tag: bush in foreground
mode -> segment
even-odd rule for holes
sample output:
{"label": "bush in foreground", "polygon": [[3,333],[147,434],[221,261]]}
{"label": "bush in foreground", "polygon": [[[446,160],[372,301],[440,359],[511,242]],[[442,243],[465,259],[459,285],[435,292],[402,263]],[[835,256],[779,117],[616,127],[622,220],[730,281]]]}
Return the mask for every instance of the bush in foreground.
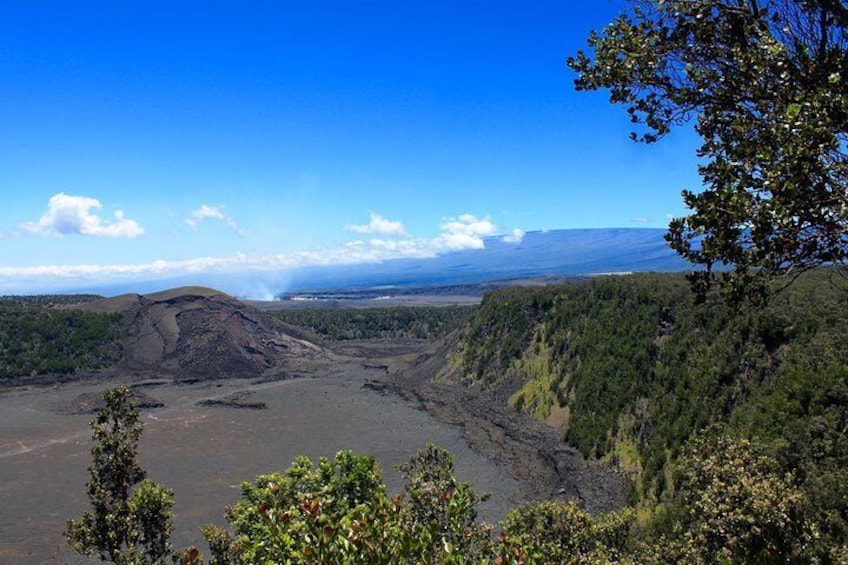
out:
{"label": "bush in foreground", "polygon": [[160,563],[171,554],[170,536],[172,532],[171,518],[174,501],[172,491],[144,478],[146,473],[136,461],[138,441],[143,429],[138,410],[127,387],[107,391],[103,396],[104,404],[91,424],[94,444],[91,450],[93,462],[89,468],[88,495],[92,509],[80,518],[69,521],[65,535],[71,546],[80,554],[123,565],[143,565]]}
{"label": "bush in foreground", "polygon": [[[375,458],[341,451],[333,459],[321,458],[316,464],[301,455],[285,472],[264,475],[242,485],[242,498],[226,511],[228,530],[207,525],[202,532],[210,547],[209,565],[298,564],[480,564],[513,565],[633,563],[839,563],[846,549],[825,547],[810,516],[807,500],[790,475],[782,474],[776,460],[765,455],[747,440],[732,439],[715,427],[689,441],[677,469],[677,492],[663,521],[637,525],[632,509],[593,517],[572,501],[557,500],[529,503],[510,511],[497,536],[492,536],[492,526],[476,521],[480,498],[467,483],[456,481],[451,454],[430,444],[399,469],[405,477],[405,494],[389,497]],[[73,548],[82,554],[123,565],[164,564],[168,558],[181,565],[204,565],[203,557],[195,547],[172,553],[170,544],[172,492],[146,479],[135,458],[142,425],[126,388],[106,392],[105,404],[92,424],[94,442],[88,487],[93,511],[69,523],[66,535]]]}

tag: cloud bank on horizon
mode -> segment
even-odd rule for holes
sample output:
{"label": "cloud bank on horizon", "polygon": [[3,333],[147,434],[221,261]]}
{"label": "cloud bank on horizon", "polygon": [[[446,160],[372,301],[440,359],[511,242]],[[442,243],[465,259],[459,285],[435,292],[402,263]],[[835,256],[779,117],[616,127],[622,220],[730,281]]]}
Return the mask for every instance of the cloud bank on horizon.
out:
{"label": "cloud bank on horizon", "polygon": [[[498,228],[489,216],[479,217],[468,213],[444,218],[436,236],[418,237],[410,233],[403,222],[386,218],[373,210],[366,224],[346,224],[341,230],[363,237],[331,247],[282,253],[246,253],[241,251],[224,255],[210,255],[180,259],[160,259],[146,262],[106,263],[91,261],[85,263],[39,264],[26,266],[0,265],[0,292],[36,292],[136,280],[146,280],[191,274],[217,274],[279,272],[305,267],[377,263],[391,259],[428,258],[455,251],[485,249],[485,239],[498,235]],[[37,221],[21,222],[11,237],[18,238],[34,237],[140,238],[155,235],[146,230],[136,221],[128,218],[122,210],[116,210],[112,221],[104,220],[101,213],[103,206],[98,199],[86,196],[76,196],[60,192],[50,197],[46,210]],[[183,222],[191,228],[191,235],[195,234],[203,222],[220,222],[241,238],[259,237],[244,229],[234,217],[225,213],[222,206],[202,204],[187,214]],[[501,238],[506,243],[520,243],[524,235],[523,230],[515,229]]]}

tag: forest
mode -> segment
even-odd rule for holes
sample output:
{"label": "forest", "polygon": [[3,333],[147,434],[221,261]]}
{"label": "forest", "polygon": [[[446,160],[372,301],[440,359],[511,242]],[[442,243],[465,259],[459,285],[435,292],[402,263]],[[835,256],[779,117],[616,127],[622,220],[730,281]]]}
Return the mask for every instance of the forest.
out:
{"label": "forest", "polygon": [[509,404],[561,429],[564,441],[580,449],[586,457],[613,463],[632,479],[632,502],[646,524],[660,528],[680,509],[678,470],[690,443],[705,430],[746,443],[769,460],[803,492],[822,537],[844,545],[848,529],[848,443],[844,435],[848,419],[848,345],[845,341],[848,306],[839,271],[824,269],[806,274],[763,307],[729,305],[715,296],[700,305],[694,301],[683,275],[646,274],[602,277],[557,287],[511,289],[488,294],[468,326],[455,358],[468,382],[486,387],[507,378],[518,383]]}
{"label": "forest", "polygon": [[324,338],[332,340],[376,339],[394,340],[411,339],[432,340],[443,336],[457,328],[470,317],[473,310],[471,306],[418,306],[414,307],[372,308],[309,308],[277,310],[269,313],[290,324],[311,329]]}
{"label": "forest", "polygon": [[56,308],[94,300],[101,297],[92,295],[40,295],[36,296],[0,296],[0,379],[11,379],[23,376],[50,374],[67,374],[82,370],[104,368],[117,362],[122,356],[120,341],[120,315],[94,313],[71,309]]}

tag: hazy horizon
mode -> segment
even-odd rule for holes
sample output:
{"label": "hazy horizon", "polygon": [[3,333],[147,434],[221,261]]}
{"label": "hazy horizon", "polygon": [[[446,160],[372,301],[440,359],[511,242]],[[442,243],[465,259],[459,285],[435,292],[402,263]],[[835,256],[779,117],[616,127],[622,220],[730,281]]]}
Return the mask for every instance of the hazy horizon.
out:
{"label": "hazy horizon", "polygon": [[670,217],[684,214],[679,190],[698,188],[695,134],[684,130],[651,147],[631,143],[628,117],[602,94],[575,93],[565,59],[584,46],[589,30],[602,28],[621,10],[622,1],[587,3],[545,2],[480,4],[436,2],[413,6],[402,3],[265,3],[146,4],[9,2],[0,4],[2,80],[0,155],[0,182],[7,197],[0,214],[0,293],[17,292],[34,281],[46,288],[83,287],[135,280],[143,283],[173,276],[214,276],[240,272],[278,273],[325,265],[379,264],[387,260],[424,258],[483,248],[491,238],[518,243],[530,231],[625,227],[663,228]]}

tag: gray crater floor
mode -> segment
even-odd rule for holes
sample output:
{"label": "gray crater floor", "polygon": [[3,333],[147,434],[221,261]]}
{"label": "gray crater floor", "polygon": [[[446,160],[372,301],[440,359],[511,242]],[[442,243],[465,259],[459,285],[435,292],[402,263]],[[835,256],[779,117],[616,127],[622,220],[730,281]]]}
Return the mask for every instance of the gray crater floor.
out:
{"label": "gray crater floor", "polygon": [[[525,500],[527,485],[510,476],[505,465],[471,449],[457,426],[442,423],[409,402],[366,386],[368,371],[361,363],[327,365],[305,378],[255,384],[239,379],[189,384],[153,384],[141,390],[165,406],[144,411],[145,432],[141,441],[139,460],[152,479],[175,490],[175,548],[193,544],[206,549],[198,528],[208,522],[224,525],[223,509],[239,499],[239,484],[259,474],[285,470],[298,454],[330,457],[343,448],[378,457],[391,494],[402,490],[401,476],[394,468],[430,441],[454,454],[458,478],[470,482],[478,493],[489,492],[492,498],[480,506],[481,518],[492,523],[504,517],[508,509]],[[78,382],[48,387],[9,389],[0,393],[0,563],[86,563],[69,550],[61,534],[67,520],[86,511],[85,483],[88,477],[91,414],[70,414],[73,402],[85,393],[98,392],[116,384]],[[264,410],[215,405],[199,406],[198,401],[234,396],[268,406]]]}

